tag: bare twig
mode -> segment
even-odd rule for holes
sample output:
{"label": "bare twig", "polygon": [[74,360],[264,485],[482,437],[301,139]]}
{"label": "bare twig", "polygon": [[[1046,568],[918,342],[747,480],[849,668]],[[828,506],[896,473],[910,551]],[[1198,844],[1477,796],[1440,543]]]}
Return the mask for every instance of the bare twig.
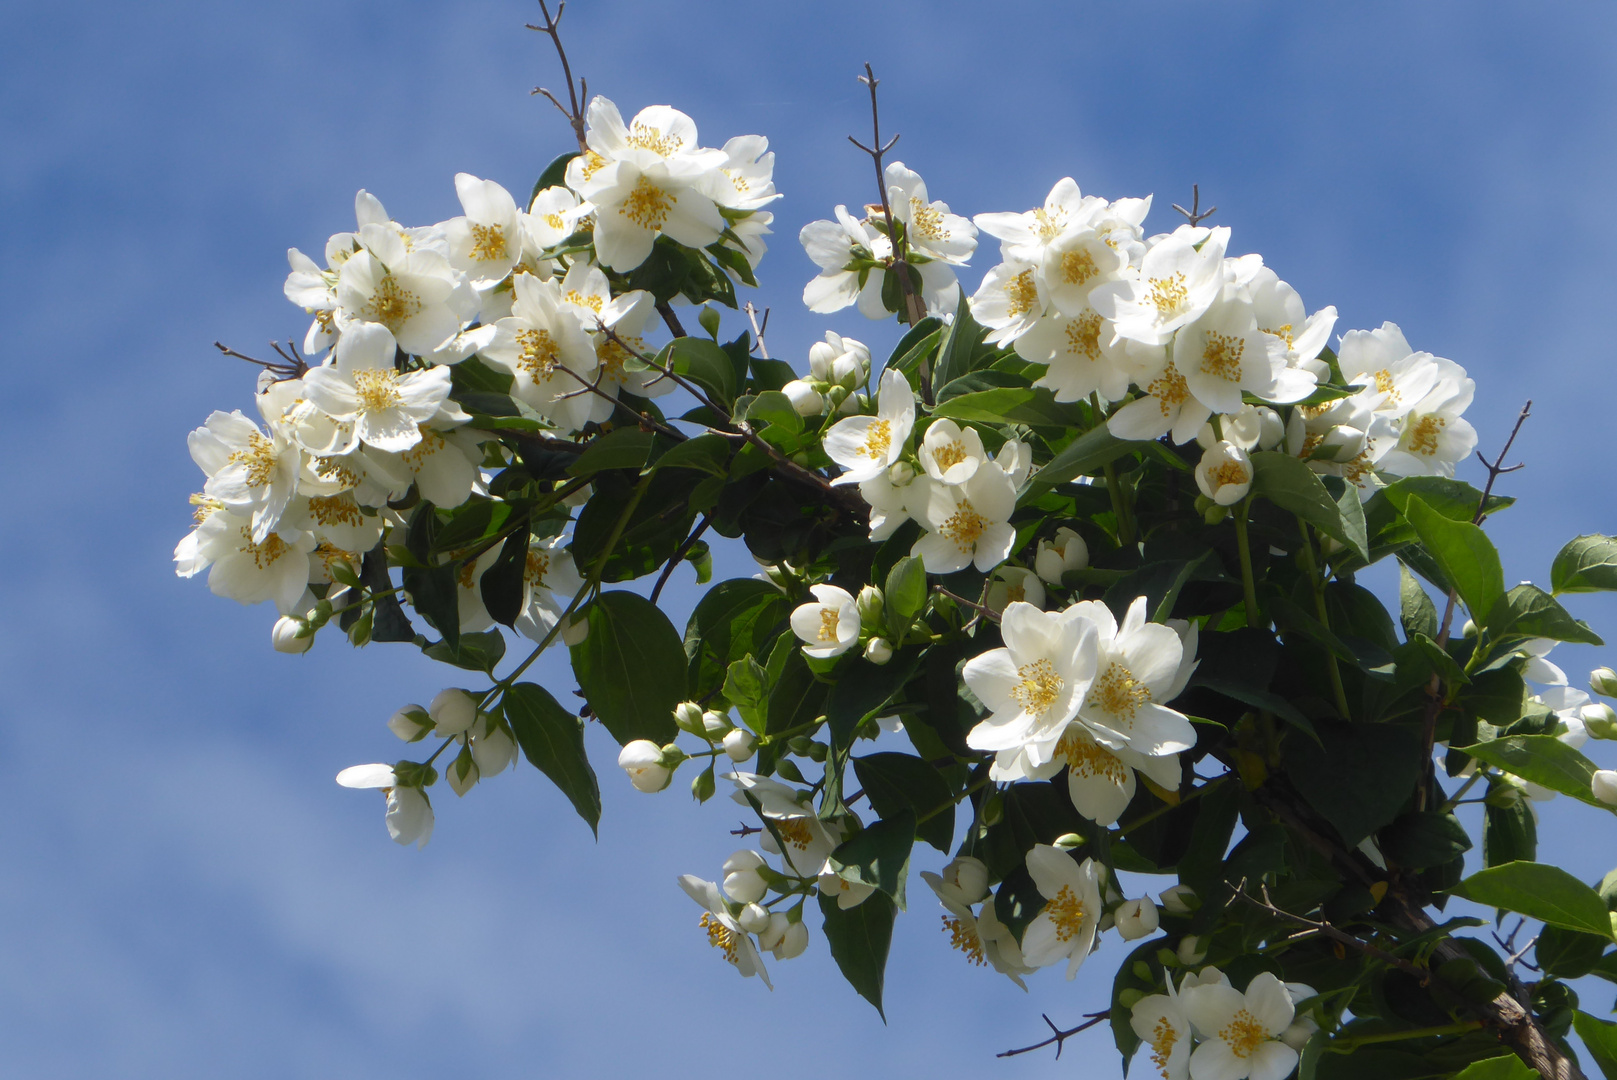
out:
{"label": "bare twig", "polygon": [[758,311],[750,301],[744,305],[744,310],[749,319],[753,332],[754,344],[762,359],[770,359],[764,339],[764,335],[769,317],[769,309],[764,309],[761,323],[758,317]]}
{"label": "bare twig", "polygon": [[[580,389],[560,396],[565,398],[591,392],[616,406],[622,404],[621,399],[600,389],[598,382],[589,380],[577,372],[561,364],[557,364],[557,369],[577,379],[582,385]],[[652,418],[648,413],[641,412],[636,414],[644,425],[648,426],[678,441],[685,442],[688,436]]]}
{"label": "bare twig", "polygon": [[765,832],[764,828],[760,827],[750,826],[742,822],[738,829],[730,830],[730,834],[735,836],[744,837]]}
{"label": "bare twig", "polygon": [[1199,185],[1193,183],[1193,205],[1191,209],[1187,210],[1178,204],[1172,204],[1172,208],[1185,216],[1193,227],[1199,225],[1201,221],[1218,211],[1216,206],[1211,207],[1205,212],[1199,212]]}
{"label": "bare twig", "polygon": [[683,560],[695,543],[708,528],[712,520],[710,514],[704,514],[701,520],[668,560],[649,597],[651,603],[656,604],[665,585],[670,578],[674,568]]}
{"label": "bare twig", "polygon": [[543,25],[527,24],[528,29],[546,33],[550,36],[562,65],[570,106],[565,106],[548,89],[536,88],[531,93],[544,96],[565,115],[574,131],[581,152],[587,150],[584,115],[580,103],[581,98],[587,101],[587,83],[580,77],[576,90],[568,59],[559,34],[559,23],[567,6],[565,0],[560,3],[554,16],[550,13],[546,0],[538,0],[545,21]]}
{"label": "bare twig", "polygon": [[[880,133],[877,88],[879,84],[870,64],[865,62],[865,75],[857,77],[859,81],[868,87],[871,99],[873,138],[869,147],[850,135],[848,140],[871,157],[876,171],[882,211],[886,222],[888,236],[893,246],[893,260],[888,271],[897,275],[904,301],[903,322],[913,325],[925,317],[925,307],[916,293],[909,275],[910,266],[907,260],[907,241],[901,244],[895,228],[894,218],[888,195],[883,160],[884,155],[893,148],[900,136],[895,134],[884,145]],[[930,405],[930,393],[928,389],[927,396]]]}
{"label": "bare twig", "polygon": [[226,346],[217,340],[213,344],[225,356],[241,360],[261,367],[275,374],[279,382],[301,377],[310,367],[297,351],[296,347],[289,340],[286,347],[291,350],[290,354],[277,342],[271,342],[271,347],[281,358],[281,362],[264,361],[241,353]]}
{"label": "bare twig", "polygon": [[1000,621],[1000,615],[984,605],[967,599],[949,590],[941,585],[933,585],[933,591],[950,599],[960,605],[975,611],[979,617],[986,618],[997,623]]}
{"label": "bare twig", "polygon": [[1235,890],[1235,896],[1281,920],[1287,921],[1306,928],[1309,933],[1316,934],[1363,953],[1367,956],[1412,975],[1424,984],[1431,979],[1431,971],[1382,949],[1325,921],[1314,920],[1285,911],[1272,903],[1265,885],[1259,885],[1264,899],[1260,901],[1246,892],[1247,879],[1243,879]]}
{"label": "bare twig", "polygon": [[1074,1027],[1067,1029],[1060,1029],[1045,1014],[1041,1014],[1042,1019],[1050,1028],[1053,1033],[1051,1037],[1030,1046],[1005,1051],[995,1055],[1001,1058],[1013,1056],[1037,1050],[1052,1044],[1056,1044],[1056,1058],[1059,1058],[1066,1039],[1097,1025],[1110,1018],[1110,1009],[1084,1015],[1086,1019]]}
{"label": "bare twig", "polygon": [[656,303],[656,309],[673,336],[677,338],[688,336],[684,330],[671,305],[665,301]]}

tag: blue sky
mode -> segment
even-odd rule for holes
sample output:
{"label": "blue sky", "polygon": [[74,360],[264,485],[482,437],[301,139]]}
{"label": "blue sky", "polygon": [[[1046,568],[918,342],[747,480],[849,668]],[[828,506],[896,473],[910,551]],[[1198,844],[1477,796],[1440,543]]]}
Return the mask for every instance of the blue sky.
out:
{"label": "blue sky", "polygon": [[[328,233],[350,226],[353,191],[368,187],[401,222],[426,224],[457,213],[451,177],[463,169],[522,190],[570,138],[559,117],[527,90],[560,81],[546,41],[521,29],[537,7],[519,0],[23,4],[6,0],[0,54],[0,300],[10,336],[10,418],[0,434],[1,571],[0,1047],[10,1075],[65,1077],[589,1076],[762,1067],[785,1079],[878,1070],[890,1075],[1115,1076],[1105,1033],[1067,1051],[995,1063],[992,1054],[1103,1004],[1116,943],[1070,984],[1046,971],[1027,994],[948,953],[925,898],[898,925],[885,1026],[841,981],[822,945],[776,970],[775,993],[739,979],[706,948],[676,874],[712,874],[734,845],[730,807],[633,793],[594,732],[607,809],[597,845],[556,792],[524,766],[461,799],[440,795],[438,835],[423,853],[387,842],[377,799],[332,784],[339,767],[397,755],[382,722],[402,702],[428,699],[451,674],[396,646],[354,652],[332,639],[301,659],[268,650],[269,610],[240,608],[172,575],[169,559],[198,482],[183,436],[213,409],[248,406],[252,374],[213,355],[215,338],[247,351],[303,331],[303,317],[280,297],[287,245],[318,251]],[[869,165],[843,138],[866,129],[859,63],[875,63],[899,155],[960,213],[1025,209],[1065,174],[1098,195],[1157,195],[1156,229],[1197,181],[1241,252],[1257,250],[1316,307],[1336,303],[1345,329],[1398,321],[1416,346],[1465,363],[1479,383],[1472,417],[1486,447],[1497,446],[1525,397],[1537,404],[1517,449],[1530,468],[1505,482],[1527,504],[1495,527],[1510,577],[1544,580],[1552,553],[1576,532],[1617,531],[1611,467],[1614,119],[1613,13],[1603,5],[1171,3],[575,3],[565,22],[575,66],[626,110],[667,102],[693,114],[707,142],[758,131],[777,149],[777,237],[762,270],[774,353],[799,360],[827,326],[885,346],[892,327],[808,317],[797,296],[813,269],[794,242],[801,224],[870,197]],[[1544,852],[1592,878],[1608,870],[1614,844],[1564,837],[1589,819],[1549,806]],[[1576,674],[1612,653],[1566,648],[1556,655]],[[1576,610],[1617,630],[1617,605],[1595,601]],[[570,676],[549,660],[534,670],[564,693]]]}

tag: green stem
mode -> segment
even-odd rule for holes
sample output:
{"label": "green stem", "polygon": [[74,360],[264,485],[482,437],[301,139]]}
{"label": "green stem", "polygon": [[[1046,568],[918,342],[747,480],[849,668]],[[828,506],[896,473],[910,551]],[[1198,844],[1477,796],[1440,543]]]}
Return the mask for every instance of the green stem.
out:
{"label": "green stem", "polygon": [[1243,587],[1246,616],[1248,626],[1256,628],[1263,625],[1256,594],[1248,534],[1247,521],[1252,495],[1248,496],[1240,505],[1234,519],[1237,537]]}
{"label": "green stem", "polygon": [[[1114,464],[1108,462],[1103,468],[1103,473],[1111,500],[1116,520],[1119,543],[1123,548],[1132,547],[1135,542],[1133,522],[1128,510],[1126,498],[1121,486]],[[1098,392],[1092,392],[1090,401],[1094,423],[1092,430],[1105,422],[1105,411],[1100,401]]]}
{"label": "green stem", "polygon": [[990,777],[985,776],[966,788],[960,794],[949,801],[930,810],[916,819],[917,826],[958,804],[977,791],[988,785],[991,781]]}
{"label": "green stem", "polygon": [[1210,780],[1186,795],[1176,804],[1164,804],[1142,815],[1137,819],[1120,828],[1117,835],[1121,837],[1167,813],[1171,810],[1190,802],[1200,797],[1229,780],[1235,774],[1227,773]]}
{"label": "green stem", "polygon": [[1488,770],[1480,767],[1455,792],[1455,793],[1445,801],[1440,808],[1441,813],[1450,811],[1462,801],[1463,797],[1473,786],[1487,775]]}
{"label": "green stem", "polygon": [[758,745],[763,746],[787,739],[806,732],[812,731],[822,726],[825,721],[821,719],[817,719],[779,732],[763,735],[758,738]]}
{"label": "green stem", "polygon": [[[1299,517],[1298,522],[1302,545],[1298,556],[1303,568],[1308,575],[1314,596],[1317,615],[1322,625],[1329,632],[1330,625],[1325,595],[1325,584],[1316,560],[1307,524]],[[1347,698],[1338,660],[1334,652],[1327,647],[1326,654],[1328,671],[1337,705],[1344,719],[1351,719]]]}
{"label": "green stem", "polygon": [[1445,1025],[1350,1037],[1330,1041],[1327,1045],[1331,1052],[1348,1053],[1361,1046],[1381,1043],[1468,1033],[1484,1026],[1481,1021],[1465,1021]]}

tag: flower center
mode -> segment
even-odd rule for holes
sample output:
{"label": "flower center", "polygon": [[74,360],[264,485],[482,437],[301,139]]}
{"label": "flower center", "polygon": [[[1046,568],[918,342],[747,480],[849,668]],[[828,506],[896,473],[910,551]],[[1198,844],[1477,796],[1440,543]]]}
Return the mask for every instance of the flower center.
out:
{"label": "flower center", "polygon": [[1170,277],[1148,279],[1150,289],[1148,300],[1157,310],[1159,316],[1165,319],[1177,314],[1185,304],[1188,298],[1185,274],[1177,272]]}
{"label": "flower center", "polygon": [[986,963],[981,939],[972,923],[959,917],[943,916],[942,920],[945,931],[949,934],[951,947],[964,953],[970,963],[981,966]]}
{"label": "flower center", "polygon": [[1054,757],[1066,761],[1075,775],[1088,778],[1103,778],[1121,787],[1127,780],[1127,768],[1120,759],[1087,735],[1078,725],[1071,725],[1059,741]]}
{"label": "flower center", "polygon": [[344,463],[341,458],[329,456],[313,458],[312,467],[315,474],[320,480],[341,485],[345,489],[357,488],[363,477]]}
{"label": "flower center", "polygon": [[1101,358],[1101,351],[1099,342],[1102,320],[1098,313],[1089,312],[1072,320],[1067,324],[1066,331],[1069,353],[1085,357],[1092,362],[1097,361]]}
{"label": "flower center", "polygon": [[1064,211],[1057,211],[1053,213],[1043,208],[1032,211],[1036,224],[1036,231],[1042,241],[1047,242],[1059,236],[1066,224],[1066,216]]}
{"label": "flower center", "polygon": [[912,196],[910,200],[911,206],[910,230],[929,240],[942,240],[947,238],[943,227],[943,213],[933,207],[929,206]]}
{"label": "flower center", "polygon": [[547,329],[529,329],[517,332],[517,338],[521,351],[517,364],[536,383],[548,378],[553,372],[559,359],[559,345]]}
{"label": "flower center", "polygon": [[193,514],[193,523],[200,526],[213,513],[223,508],[223,503],[219,500],[201,493],[195,493],[189,496],[189,503],[194,507]]}
{"label": "flower center", "polygon": [[312,496],[309,500],[309,514],[318,525],[325,526],[337,525],[356,526],[363,524],[363,514],[350,494],[345,493],[332,496]]}
{"label": "flower center", "polygon": [[1036,717],[1042,716],[1058,699],[1064,683],[1049,659],[1041,659],[1020,667],[1017,672],[1022,681],[1010,691],[1010,696],[1021,705],[1026,712]]}
{"label": "flower center", "polygon": [[1081,248],[1063,253],[1061,261],[1063,278],[1070,285],[1083,286],[1100,272],[1087,248]]}
{"label": "flower center", "polygon": [[1260,1046],[1269,1040],[1269,1034],[1263,1025],[1247,1009],[1242,1008],[1234,1015],[1226,1026],[1217,1033],[1217,1037],[1228,1044],[1233,1055],[1238,1058],[1243,1059],[1250,1057]]}
{"label": "flower center", "polygon": [[698,925],[705,929],[709,945],[720,950],[728,962],[735,963],[737,958],[737,934],[710,913],[705,913],[700,917]]}
{"label": "flower center", "polygon": [[585,295],[576,289],[569,289],[564,294],[563,299],[568,303],[586,308],[599,315],[603,307],[603,297],[599,295]]}
{"label": "flower center", "polygon": [[1073,892],[1070,886],[1063,885],[1054,898],[1048,901],[1045,910],[1054,925],[1058,941],[1065,943],[1073,940],[1081,931],[1087,914],[1084,904]]}
{"label": "flower center", "polygon": [[1438,442],[1440,433],[1446,426],[1446,420],[1435,414],[1422,415],[1411,427],[1407,439],[1407,447],[1410,452],[1430,457],[1435,456],[1438,451]]}
{"label": "flower center", "polygon": [[256,543],[252,540],[250,528],[244,527],[240,530],[243,541],[241,552],[251,557],[257,569],[264,570],[289,551],[290,547],[276,533],[271,533],[260,543]]}
{"label": "flower center", "polygon": [[1158,399],[1163,417],[1168,416],[1189,397],[1188,384],[1170,360],[1164,371],[1146,387],[1147,394]]}
{"label": "flower center", "polygon": [[447,444],[447,440],[439,433],[423,425],[418,425],[419,441],[412,447],[401,454],[401,460],[414,472],[419,473],[426,459],[443,449]]}
{"label": "flower center", "polygon": [[1284,341],[1289,349],[1294,346],[1293,324],[1284,324],[1274,328],[1260,328],[1262,332],[1275,336]]}
{"label": "flower center", "polygon": [[486,226],[472,223],[470,229],[473,239],[473,245],[470,253],[473,260],[481,262],[502,261],[508,257],[507,241],[501,225],[490,225]]}
{"label": "flower center", "polygon": [[933,452],[933,457],[940,470],[945,471],[957,464],[964,462],[967,458],[967,451],[964,443],[958,440],[954,440],[937,447]]}
{"label": "flower center", "polygon": [[246,475],[246,482],[249,487],[259,487],[268,483],[273,475],[277,461],[273,443],[256,432],[251,434],[246,448],[232,452],[227,460],[232,464],[242,465]]}
{"label": "flower center", "polygon": [[838,640],[838,624],[840,620],[840,614],[837,608],[824,605],[820,610],[820,625],[817,635],[819,641],[826,642],[834,642]]}
{"label": "flower center", "polygon": [[652,183],[642,175],[618,211],[637,226],[650,230],[660,230],[672,212],[673,200],[668,192]]}
{"label": "flower center", "polygon": [[536,588],[544,586],[544,580],[550,566],[550,556],[543,552],[531,551],[526,555],[525,568],[525,580],[528,585]]}
{"label": "flower center", "polygon": [[1382,369],[1374,373],[1373,380],[1378,391],[1387,396],[1388,402],[1395,405],[1400,402],[1401,396],[1396,389],[1393,375],[1386,369]]}
{"label": "flower center", "polygon": [[1235,336],[1209,331],[1205,335],[1201,366],[1201,372],[1232,382],[1239,382],[1242,375],[1241,361],[1245,346],[1245,340]]}
{"label": "flower center", "polygon": [[1210,471],[1209,476],[1216,487],[1244,485],[1250,481],[1250,476],[1245,466],[1237,460],[1226,460]]}
{"label": "flower center", "polygon": [[586,150],[583,157],[583,163],[581,167],[582,179],[587,182],[595,173],[608,164],[608,159],[592,150]]}
{"label": "flower center", "polygon": [[1104,712],[1117,719],[1132,721],[1139,707],[1150,702],[1152,698],[1150,689],[1135,679],[1128,668],[1116,662],[1110,662],[1103,674],[1095,681],[1091,690],[1089,701]]}
{"label": "flower center", "polygon": [[1038,307],[1038,290],[1031,267],[1016,275],[1005,287],[1008,304],[1007,316],[1014,318],[1034,310]]}
{"label": "flower center", "polygon": [[662,132],[643,123],[636,123],[627,135],[626,142],[633,147],[648,150],[666,158],[672,156],[682,148],[684,140],[680,137]]}
{"label": "flower center", "polygon": [[873,422],[868,429],[865,444],[861,447],[859,452],[873,459],[880,459],[887,455],[891,446],[891,422],[882,418]]}
{"label": "flower center", "polygon": [[961,551],[970,551],[987,527],[988,521],[979,514],[967,499],[962,499],[956,511],[944,522],[940,532],[955,543]]}
{"label": "flower center", "polygon": [[813,841],[813,834],[803,818],[786,818],[776,820],[775,827],[781,841],[800,850],[807,850]]}
{"label": "flower center", "polygon": [[1161,1017],[1153,1029],[1150,1043],[1152,1050],[1152,1061],[1159,1071],[1161,1076],[1166,1080],[1169,1075],[1167,1063],[1179,1038],[1179,1033],[1166,1017]]}
{"label": "flower center", "polygon": [[364,312],[370,320],[382,324],[395,334],[403,324],[422,310],[423,305],[414,293],[402,287],[391,274],[384,274],[366,305]]}
{"label": "flower center", "polygon": [[352,378],[361,410],[367,412],[376,412],[395,407],[403,401],[397,387],[398,375],[395,370],[384,368],[354,371]]}

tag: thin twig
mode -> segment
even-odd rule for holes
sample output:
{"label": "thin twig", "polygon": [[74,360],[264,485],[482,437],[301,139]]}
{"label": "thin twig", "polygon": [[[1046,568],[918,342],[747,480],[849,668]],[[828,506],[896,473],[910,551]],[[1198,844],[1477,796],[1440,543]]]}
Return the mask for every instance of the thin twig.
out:
{"label": "thin twig", "polygon": [[749,301],[743,306],[752,328],[755,346],[761,358],[766,360],[770,359],[764,339],[764,333],[766,329],[769,316],[769,308],[764,310],[761,324],[754,304]]}
{"label": "thin twig", "polygon": [[665,585],[670,578],[674,568],[685,558],[691,548],[711,524],[711,514],[704,514],[701,520],[668,560],[649,597],[651,603],[656,604]]}
{"label": "thin twig", "polygon": [[750,826],[742,822],[738,829],[730,830],[731,835],[740,837],[744,837],[764,832],[764,828],[760,827]]}
{"label": "thin twig", "polygon": [[292,351],[290,356],[277,342],[271,342],[271,346],[282,359],[281,363],[261,360],[241,353],[226,346],[218,340],[213,344],[225,356],[241,360],[261,367],[276,374],[279,382],[301,377],[309,368],[307,362],[298,354],[295,346],[289,341],[288,346]]}
{"label": "thin twig", "polygon": [[1279,919],[1291,922],[1338,943],[1361,952],[1370,957],[1412,975],[1425,984],[1431,977],[1430,970],[1397,956],[1335,926],[1327,921],[1314,920],[1286,911],[1272,904],[1266,885],[1259,885],[1264,899],[1260,901],[1246,892],[1247,881],[1243,878],[1235,890],[1235,896]]}
{"label": "thin twig", "polygon": [[544,25],[527,24],[528,29],[547,33],[551,38],[561,63],[566,81],[570,107],[565,107],[548,89],[536,88],[531,93],[547,97],[567,118],[574,131],[581,152],[588,150],[585,134],[585,120],[580,104],[580,97],[587,99],[587,85],[581,77],[576,91],[568,59],[559,34],[559,23],[567,6],[565,0],[560,3],[554,16],[550,14],[546,0],[538,0],[545,20]]}
{"label": "thin twig", "polygon": [[1172,204],[1172,208],[1185,216],[1193,227],[1199,225],[1201,221],[1209,217],[1217,211],[1217,206],[1210,207],[1207,212],[1199,212],[1199,185],[1193,183],[1193,205],[1191,209],[1187,210],[1178,204]]}
{"label": "thin twig", "polygon": [[967,599],[951,591],[940,584],[933,586],[933,591],[954,601],[958,604],[973,610],[980,616],[998,623],[1001,618],[1000,614],[982,604]]}
{"label": "thin twig", "polygon": [[893,259],[888,272],[897,274],[905,306],[903,321],[911,326],[925,317],[925,307],[915,292],[909,276],[909,265],[907,261],[907,242],[900,244],[888,195],[883,159],[900,138],[896,133],[883,145],[880,133],[877,88],[880,82],[874,75],[871,65],[865,62],[865,75],[857,77],[859,81],[868,87],[871,100],[873,131],[872,145],[866,146],[850,135],[848,140],[872,158],[876,172],[882,210],[886,221],[888,236],[893,246]]}
{"label": "thin twig", "polygon": [[1010,1057],[1040,1049],[1053,1043],[1056,1045],[1056,1058],[1059,1059],[1065,1040],[1110,1018],[1110,1009],[1088,1014],[1084,1021],[1069,1029],[1060,1029],[1044,1014],[1040,1015],[1053,1032],[1051,1037],[1032,1045],[999,1053],[996,1057]]}
{"label": "thin twig", "polygon": [[[571,375],[582,384],[581,389],[560,396],[564,398],[588,392],[596,395],[610,402],[615,406],[621,404],[621,399],[600,389],[598,382],[593,382],[567,366],[557,363],[557,369]],[[637,414],[642,423],[678,441],[684,442],[688,436],[656,420],[646,413],[642,412]]]}

